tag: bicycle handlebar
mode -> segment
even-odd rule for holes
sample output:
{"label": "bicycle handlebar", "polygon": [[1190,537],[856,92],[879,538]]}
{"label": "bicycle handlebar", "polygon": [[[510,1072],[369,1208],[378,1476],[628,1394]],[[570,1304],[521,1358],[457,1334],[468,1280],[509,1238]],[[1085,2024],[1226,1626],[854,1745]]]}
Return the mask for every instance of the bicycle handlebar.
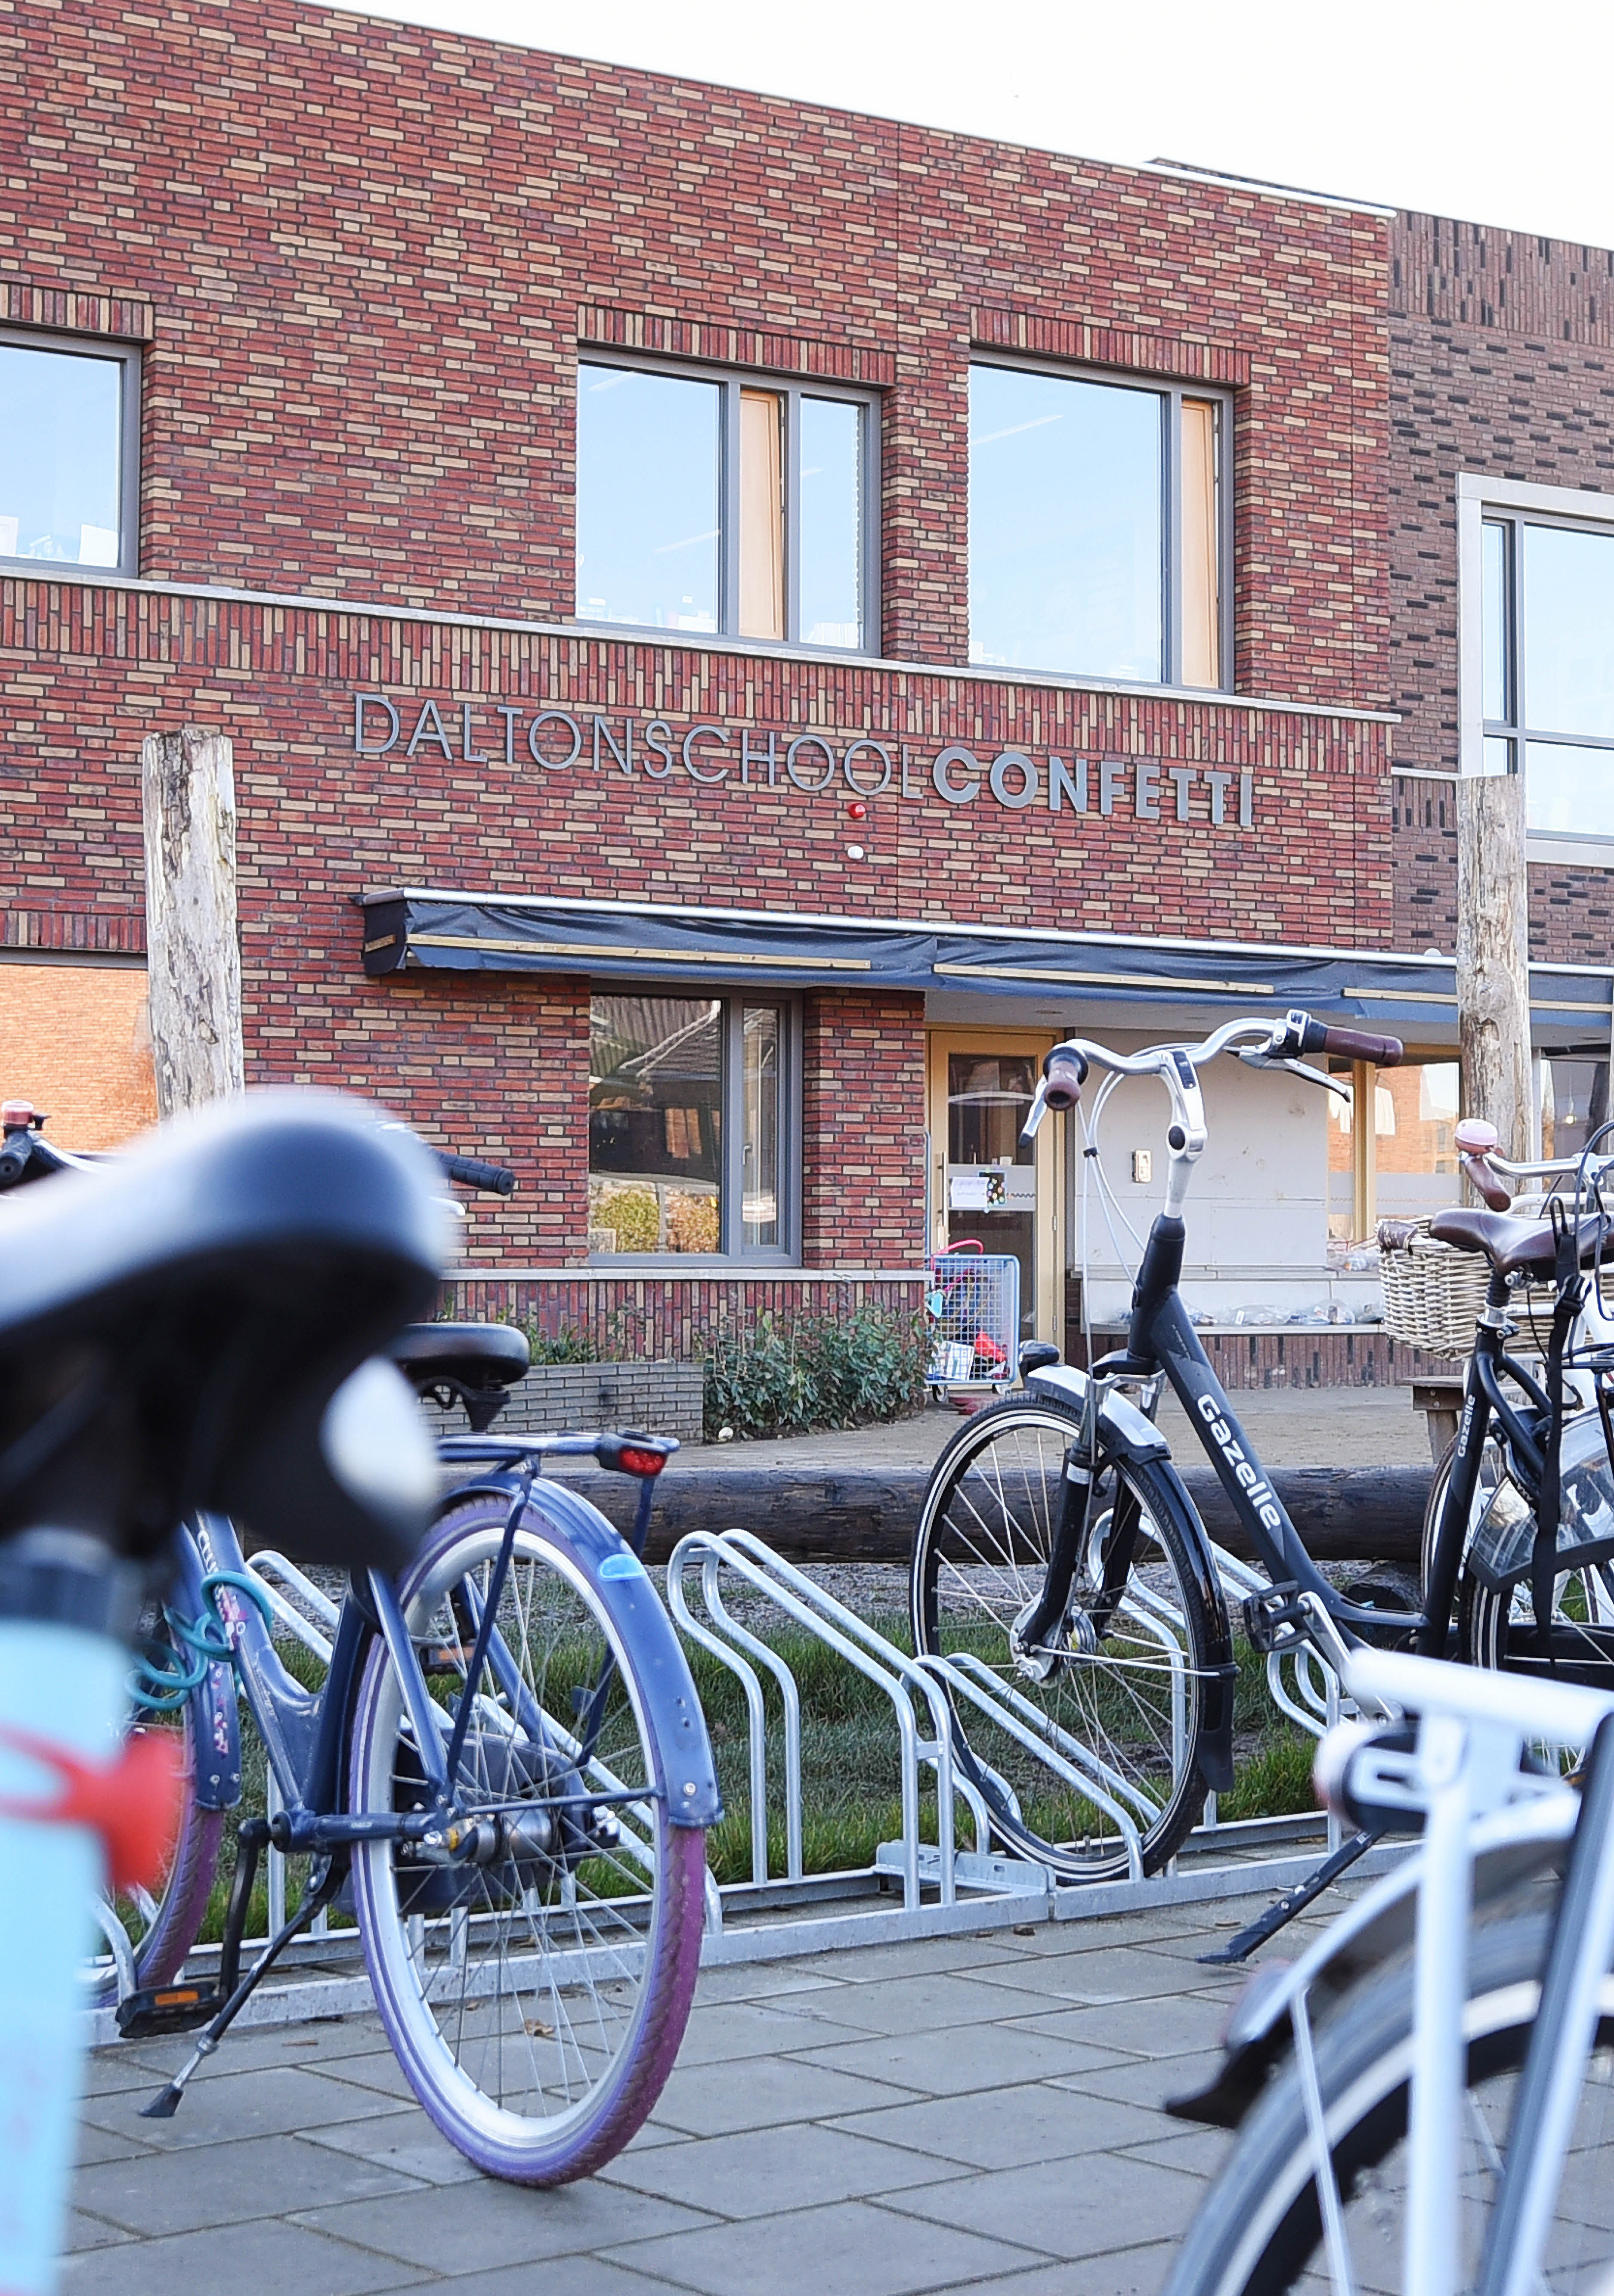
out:
{"label": "bicycle handlebar", "polygon": [[1405,1046],[1399,1038],[1320,1022],[1303,1013],[1293,1013],[1288,1017],[1291,1027],[1299,1021],[1299,1050],[1303,1053],[1317,1053],[1390,1067],[1400,1064]]}

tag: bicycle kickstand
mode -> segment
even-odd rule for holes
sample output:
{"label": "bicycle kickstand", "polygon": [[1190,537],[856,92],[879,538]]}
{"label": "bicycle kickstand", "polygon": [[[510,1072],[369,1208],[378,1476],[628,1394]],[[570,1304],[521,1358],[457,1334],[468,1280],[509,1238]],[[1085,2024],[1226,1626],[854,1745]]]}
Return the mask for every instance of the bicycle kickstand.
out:
{"label": "bicycle kickstand", "polygon": [[[140,2112],[142,2118],[171,2118],[176,2111],[187,2085],[206,2058],[215,2052],[227,2030],[289,1941],[339,1893],[348,1859],[332,1855],[315,1881],[313,1875],[299,1906],[265,1948],[245,1977],[234,1984],[180,2071]],[[232,1980],[239,1964],[240,1937],[257,1863],[259,1841],[253,1839],[242,1863],[247,1866],[244,1887],[242,1882],[240,1864],[226,1923],[226,1936],[221,1957],[221,1972]],[[242,1824],[241,1834],[246,1838],[249,1825]]]}
{"label": "bicycle kickstand", "polygon": [[1279,1898],[1219,1949],[1196,1957],[1201,1965],[1224,1965],[1241,1963],[1301,1913],[1381,1837],[1382,1828],[1364,1829],[1350,1836],[1297,1886]]}

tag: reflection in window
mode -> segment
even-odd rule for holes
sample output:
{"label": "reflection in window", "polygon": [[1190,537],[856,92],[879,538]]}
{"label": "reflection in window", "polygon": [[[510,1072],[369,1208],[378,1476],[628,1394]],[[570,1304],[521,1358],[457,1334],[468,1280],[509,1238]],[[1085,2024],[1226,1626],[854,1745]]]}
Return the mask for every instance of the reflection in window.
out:
{"label": "reflection in window", "polygon": [[578,448],[578,612],[582,618],[703,632],[718,628],[719,570],[720,397],[713,383],[586,365],[579,370]]}
{"label": "reflection in window", "polygon": [[1570,1057],[1550,1057],[1540,1062],[1542,1154],[1548,1160],[1579,1155],[1609,1118],[1609,1062]]}
{"label": "reflection in window", "polygon": [[122,446],[127,360],[120,357],[72,353],[0,343],[0,557],[111,568],[124,561]]}
{"label": "reflection in window", "polygon": [[592,1256],[759,1254],[780,1258],[786,1241],[785,1046],[788,1008],[775,1004],[600,992],[591,998],[589,1154],[589,1248]]}
{"label": "reflection in window", "polygon": [[586,361],[578,368],[577,611],[580,619],[854,649],[865,644],[867,553],[863,505],[874,425],[871,404],[809,394],[797,385],[763,386],[727,375],[686,375]]}
{"label": "reflection in window", "polygon": [[1484,771],[1525,770],[1527,824],[1537,835],[1614,840],[1614,533],[1490,512],[1481,527],[1481,677]]}
{"label": "reflection in window", "polygon": [[1215,685],[1221,680],[1223,411],[1217,402],[1061,375],[979,365],[971,369],[970,441],[971,658],[978,662],[1131,680]]}

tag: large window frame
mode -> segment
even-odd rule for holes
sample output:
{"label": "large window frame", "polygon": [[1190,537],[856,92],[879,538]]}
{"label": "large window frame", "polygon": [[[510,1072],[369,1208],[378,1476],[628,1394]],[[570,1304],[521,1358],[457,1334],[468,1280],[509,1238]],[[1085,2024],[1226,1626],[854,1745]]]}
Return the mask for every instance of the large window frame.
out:
{"label": "large window frame", "polygon": [[[1562,746],[1605,752],[1614,777],[1614,738],[1529,724],[1520,529],[1544,526],[1606,537],[1614,547],[1614,496],[1574,488],[1492,479],[1471,472],[1457,478],[1459,581],[1459,771],[1462,777],[1528,772],[1528,749]],[[1505,715],[1488,718],[1485,708],[1486,527],[1504,529],[1504,628],[1502,634]],[[1614,869],[1614,835],[1529,829],[1527,835],[1527,858]]]}
{"label": "large window frame", "polygon": [[[1233,692],[1234,394],[1225,388],[1086,365],[979,350],[971,352],[969,368],[996,368],[1144,393],[1160,401],[1163,512],[1161,522],[1162,676],[1159,681],[1128,681],[1027,666],[1017,674],[1067,678],[1105,685],[1135,683],[1151,691],[1167,689],[1200,695]],[[1216,455],[1217,583],[1217,682],[1213,685],[1187,685],[1183,683],[1184,629],[1183,401],[1213,404],[1217,409]]]}
{"label": "large window frame", "polygon": [[[872,389],[833,381],[786,377],[767,370],[722,366],[688,360],[655,359],[581,345],[578,368],[607,367],[716,385],[721,390],[719,604],[716,636],[743,647],[808,652],[816,660],[878,659],[882,615],[880,596],[881,393]],[[807,398],[855,406],[862,411],[858,483],[860,619],[857,641],[851,646],[815,644],[800,636],[800,529],[801,403]],[[777,639],[743,635],[739,627],[741,604],[741,432],[742,396],[766,392],[783,401],[783,636]],[[571,618],[581,627],[603,630],[643,629],[665,643],[676,643],[680,633],[650,625],[594,619],[576,611]]]}
{"label": "large window frame", "polygon": [[120,369],[118,502],[119,553],[114,563],[92,565],[79,562],[0,554],[0,571],[53,580],[73,579],[84,576],[111,578],[138,576],[140,548],[139,527],[141,414],[141,353],[139,346],[91,336],[13,326],[0,326],[0,347],[107,361]]}
{"label": "large window frame", "polygon": [[[635,1269],[667,1275],[800,1266],[801,1259],[803,1181],[803,1035],[801,998],[791,991],[757,985],[593,978],[590,996],[718,1002],[722,1007],[722,1141],[719,1192],[719,1250],[710,1253],[663,1251],[588,1252],[589,1266],[612,1270]],[[753,1245],[744,1242],[743,1026],[747,1007],[770,1007],[781,1013],[782,1043],[778,1084],[777,1127],[780,1142],[776,1245]]]}

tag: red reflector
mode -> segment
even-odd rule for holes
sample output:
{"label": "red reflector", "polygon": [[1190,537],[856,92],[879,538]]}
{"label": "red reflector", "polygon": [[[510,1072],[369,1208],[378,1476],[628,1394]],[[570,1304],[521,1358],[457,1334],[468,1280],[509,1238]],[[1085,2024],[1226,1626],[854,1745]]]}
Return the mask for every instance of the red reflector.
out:
{"label": "red reflector", "polygon": [[666,1463],[666,1456],[660,1452],[625,1446],[619,1455],[623,1471],[641,1476],[652,1476],[660,1473]]}

